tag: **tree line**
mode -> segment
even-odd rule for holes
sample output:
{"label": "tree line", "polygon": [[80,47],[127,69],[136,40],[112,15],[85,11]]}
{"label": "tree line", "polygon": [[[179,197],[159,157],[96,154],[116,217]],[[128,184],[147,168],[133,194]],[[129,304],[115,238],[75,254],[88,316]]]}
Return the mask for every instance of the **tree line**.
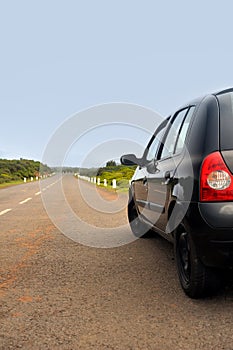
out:
{"label": "tree line", "polygon": [[25,177],[27,178],[39,176],[51,173],[51,169],[46,165],[38,161],[30,160],[21,158],[19,159],[12,160],[4,159],[0,159],[0,183],[10,182],[23,180]]}

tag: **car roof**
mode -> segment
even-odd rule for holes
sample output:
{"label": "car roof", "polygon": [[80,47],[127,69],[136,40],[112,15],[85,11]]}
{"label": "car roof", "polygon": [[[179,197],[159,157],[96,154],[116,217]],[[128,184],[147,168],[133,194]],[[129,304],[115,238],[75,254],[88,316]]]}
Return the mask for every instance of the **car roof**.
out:
{"label": "car roof", "polygon": [[233,87],[229,88],[219,91],[215,93],[213,94],[215,95],[219,95],[228,93],[233,92],[233,88],[231,88]]}
{"label": "car roof", "polygon": [[195,105],[199,104],[202,100],[208,96],[212,96],[210,95],[217,96],[223,94],[224,94],[228,93],[233,92],[233,87],[229,87],[231,88],[227,88],[216,92],[203,95],[196,98],[190,101],[184,105],[182,105],[179,109],[187,108],[188,106]]}

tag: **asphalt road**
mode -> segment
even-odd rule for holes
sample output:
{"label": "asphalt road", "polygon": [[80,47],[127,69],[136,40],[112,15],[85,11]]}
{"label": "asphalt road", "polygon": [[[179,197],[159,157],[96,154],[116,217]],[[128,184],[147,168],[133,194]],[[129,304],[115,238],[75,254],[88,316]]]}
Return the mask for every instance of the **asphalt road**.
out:
{"label": "asphalt road", "polygon": [[[175,268],[172,246],[161,238],[139,239],[129,244],[107,249],[86,246],[68,238],[52,223],[43,206],[38,183],[31,183],[0,190],[0,340],[0,349],[120,349],[205,349],[228,350],[233,349],[233,288],[228,286],[213,297],[202,300],[191,300],[185,296],[179,285]],[[116,226],[120,226],[127,223],[126,210],[121,208],[127,200],[126,195],[117,196],[113,193],[99,192],[100,196],[106,200],[102,204],[106,206],[106,201],[119,207],[115,214],[105,213],[89,207],[99,202],[94,198],[92,202],[90,194],[94,189],[94,185],[84,184],[83,191],[88,193],[91,203],[87,204],[81,195],[78,186],[78,181],[71,176],[65,176],[63,180],[63,188],[67,202],[74,213],[93,226],[93,235],[96,227],[108,228],[109,232]],[[43,181],[43,187],[49,198],[51,207],[60,214],[63,199],[58,196],[60,185],[55,176]],[[64,211],[61,222],[66,219]],[[125,228],[127,235],[130,228]]]}

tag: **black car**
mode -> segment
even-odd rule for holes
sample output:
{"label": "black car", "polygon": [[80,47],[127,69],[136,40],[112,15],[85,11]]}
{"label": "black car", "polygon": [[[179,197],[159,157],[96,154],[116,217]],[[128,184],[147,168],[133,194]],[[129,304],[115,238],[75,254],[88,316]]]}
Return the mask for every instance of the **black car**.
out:
{"label": "black car", "polygon": [[188,103],[162,122],[153,135],[146,148],[141,159],[132,154],[122,156],[121,161],[124,165],[138,165],[131,182],[129,193],[128,216],[132,231],[137,237],[143,237],[153,230],[174,243],[175,258],[180,282],[183,289],[188,296],[196,298],[208,295],[219,285],[219,270],[233,268],[233,88],[211,94]]}

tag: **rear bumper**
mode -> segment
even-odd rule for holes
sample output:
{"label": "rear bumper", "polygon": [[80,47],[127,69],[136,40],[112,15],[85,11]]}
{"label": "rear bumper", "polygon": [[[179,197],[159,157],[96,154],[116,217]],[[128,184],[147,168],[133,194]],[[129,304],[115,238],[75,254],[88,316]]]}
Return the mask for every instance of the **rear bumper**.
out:
{"label": "rear bumper", "polygon": [[233,267],[233,240],[224,240],[226,241],[220,240],[211,240],[209,241],[210,249],[211,253],[207,254],[205,254],[203,258],[203,262],[207,265],[213,266],[216,267]]}
{"label": "rear bumper", "polygon": [[212,267],[223,268],[233,268],[233,239],[228,239],[222,240],[219,235],[219,239],[211,239],[211,237],[206,237],[201,241],[194,241],[197,249],[197,253],[204,265]]}
{"label": "rear bumper", "polygon": [[217,228],[233,228],[233,202],[220,202],[218,203],[198,203],[200,213],[202,217],[207,224],[212,227]]}
{"label": "rear bumper", "polygon": [[213,267],[233,267],[233,203],[226,202],[228,203],[191,203],[185,217],[186,217],[188,228],[196,247],[198,256],[205,265]]}

